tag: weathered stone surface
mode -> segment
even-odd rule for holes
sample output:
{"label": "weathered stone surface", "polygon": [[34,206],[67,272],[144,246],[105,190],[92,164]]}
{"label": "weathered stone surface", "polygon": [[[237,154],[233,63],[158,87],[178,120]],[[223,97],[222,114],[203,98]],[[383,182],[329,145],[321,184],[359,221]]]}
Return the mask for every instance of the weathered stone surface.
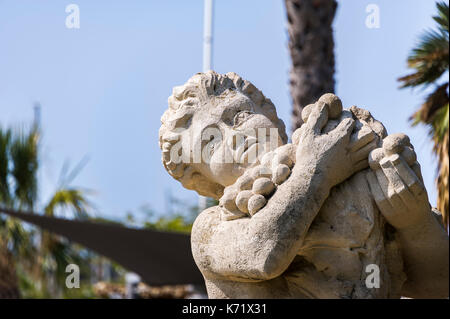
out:
{"label": "weathered stone surface", "polygon": [[410,141],[408,136],[402,133],[395,133],[397,134],[392,134],[386,137],[383,141],[383,148],[386,154],[386,155],[390,155],[397,154],[402,152],[404,146],[410,145]]}
{"label": "weathered stone surface", "polygon": [[402,159],[403,157],[407,164],[411,166],[412,165],[416,162],[417,158],[413,148],[411,147],[405,146],[407,147],[404,147],[402,152],[401,153]]}
{"label": "weathered stone surface", "polygon": [[248,202],[251,196],[252,198],[253,194],[250,190],[245,190],[240,192],[239,192],[236,198],[236,204],[240,211],[247,213],[248,211]]}
{"label": "weathered stone surface", "polygon": [[220,199],[219,204],[225,208],[230,211],[234,211],[238,209],[235,202],[236,200],[237,194],[239,193],[236,187],[231,188],[231,186],[224,194]]}
{"label": "weathered stone surface", "polygon": [[267,196],[271,194],[275,187],[275,186],[272,181],[268,178],[258,178],[254,183],[252,189],[253,193]]}
{"label": "weathered stone surface", "polygon": [[276,155],[274,155],[274,159],[272,162],[272,168],[274,168],[281,164],[287,165],[288,167],[292,167],[294,163],[295,159],[295,149],[292,144],[287,144],[277,148],[273,153]]}
{"label": "weathered stone surface", "polygon": [[[273,104],[257,88],[234,73],[223,75],[211,72],[195,74],[184,86],[175,88],[169,100],[169,110],[163,114],[160,141],[165,169],[187,188],[220,200],[218,207],[210,207],[197,217],[191,235],[193,256],[205,279],[209,297],[214,298],[398,298],[403,292],[412,296],[448,296],[448,238],[431,211],[414,150],[405,134],[388,136],[383,125],[374,119],[368,111],[353,106],[348,110],[343,110],[341,100],[333,94],[325,94],[319,101],[304,108],[302,114],[305,124],[293,133],[292,144],[288,144],[282,121],[278,118]],[[194,151],[190,150],[188,158],[195,152],[195,144],[204,147],[208,161],[175,161],[170,155],[185,149],[188,145],[194,145]],[[279,137],[274,148],[254,130],[278,128]],[[379,271],[380,288],[370,288],[366,282],[368,268],[375,265]],[[221,139],[202,139],[202,132],[213,127],[220,128]],[[182,130],[189,132],[190,141],[177,144],[177,138]],[[258,148],[265,151],[253,162],[249,162],[250,153]],[[218,160],[229,156],[233,162]],[[422,260],[424,255],[428,256],[426,264]],[[428,279],[423,281],[418,274]]]}
{"label": "weathered stone surface", "polygon": [[248,174],[246,174],[239,178],[237,182],[236,183],[237,188],[240,190],[249,190],[252,188],[253,180],[252,176],[251,176]]}
{"label": "weathered stone surface", "polygon": [[323,102],[328,105],[329,118],[332,119],[338,119],[341,114],[343,108],[341,100],[335,95],[331,93],[329,93],[322,95],[319,99],[320,102]]}
{"label": "weathered stone surface", "polygon": [[309,116],[311,112],[313,107],[314,107],[314,104],[310,104],[306,106],[305,106],[302,111],[301,115],[302,117],[302,119],[305,123],[307,121]]}
{"label": "weathered stone surface", "polygon": [[251,216],[252,215],[253,215],[259,211],[265,205],[267,201],[265,197],[263,195],[259,194],[255,194],[251,196],[248,202],[248,210]]}
{"label": "weathered stone surface", "polygon": [[273,182],[278,185],[282,183],[287,179],[289,175],[291,170],[290,169],[287,165],[281,164],[277,166],[273,175]]}

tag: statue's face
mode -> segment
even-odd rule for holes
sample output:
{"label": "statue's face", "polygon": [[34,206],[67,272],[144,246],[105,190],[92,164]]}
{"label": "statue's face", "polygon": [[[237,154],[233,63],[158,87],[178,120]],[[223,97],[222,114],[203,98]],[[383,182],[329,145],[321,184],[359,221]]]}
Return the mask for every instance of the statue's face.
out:
{"label": "statue's face", "polygon": [[201,160],[193,164],[196,170],[209,179],[224,186],[232,185],[238,177],[242,175],[246,168],[256,165],[265,153],[283,144],[278,134],[277,124],[271,121],[263,109],[245,95],[239,92],[228,90],[221,95],[212,98],[211,102],[203,106],[193,115],[191,126],[191,138],[195,141],[193,149],[202,149]]}

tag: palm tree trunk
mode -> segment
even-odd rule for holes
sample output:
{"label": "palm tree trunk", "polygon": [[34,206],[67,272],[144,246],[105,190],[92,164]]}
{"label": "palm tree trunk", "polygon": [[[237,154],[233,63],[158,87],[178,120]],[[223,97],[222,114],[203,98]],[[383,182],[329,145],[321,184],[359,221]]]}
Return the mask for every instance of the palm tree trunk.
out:
{"label": "palm tree trunk", "polygon": [[439,160],[439,169],[438,176],[436,182],[438,190],[438,200],[437,205],[438,210],[442,213],[444,225],[448,230],[449,220],[449,133],[448,128],[442,142],[438,143],[435,142],[435,152],[437,153]]}
{"label": "palm tree trunk", "polygon": [[20,292],[19,294],[18,284],[15,267],[12,257],[10,253],[6,248],[6,245],[4,245],[4,242],[0,241],[0,299],[16,299],[20,298]]}
{"label": "palm tree trunk", "polygon": [[292,68],[290,72],[290,89],[293,102],[292,130],[294,130],[302,124],[301,115],[301,111],[303,107],[316,101],[319,97],[325,93],[334,93],[335,84],[334,77],[335,65],[332,23],[336,12],[337,4],[336,0],[285,0],[288,23],[289,43],[289,47],[292,63]]}

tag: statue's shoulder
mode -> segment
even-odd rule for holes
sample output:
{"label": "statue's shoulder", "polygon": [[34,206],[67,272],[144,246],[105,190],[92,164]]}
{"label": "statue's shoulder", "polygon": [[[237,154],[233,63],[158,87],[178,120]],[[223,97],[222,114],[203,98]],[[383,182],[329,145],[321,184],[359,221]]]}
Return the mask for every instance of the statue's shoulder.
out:
{"label": "statue's shoulder", "polygon": [[202,273],[208,272],[209,266],[211,262],[210,259],[211,257],[209,253],[212,241],[212,237],[215,232],[215,230],[220,222],[220,206],[215,206],[206,209],[198,215],[194,222],[191,232],[191,247],[193,256],[196,263],[198,267]]}
{"label": "statue's shoulder", "polygon": [[211,234],[216,226],[220,223],[221,219],[221,210],[219,206],[214,206],[206,209],[199,214],[195,220],[192,228],[191,235],[191,243],[200,242],[205,243],[206,237],[211,237],[207,234]]}

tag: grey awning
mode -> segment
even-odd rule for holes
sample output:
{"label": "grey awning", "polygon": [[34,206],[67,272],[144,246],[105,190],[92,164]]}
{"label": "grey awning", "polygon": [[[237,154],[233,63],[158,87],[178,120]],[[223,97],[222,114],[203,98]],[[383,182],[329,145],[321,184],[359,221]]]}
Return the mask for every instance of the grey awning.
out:
{"label": "grey awning", "polygon": [[193,284],[204,284],[203,278],[194,262],[192,254],[189,235],[142,229],[135,229],[111,224],[63,219],[16,211],[0,208],[0,212],[40,227],[55,234],[65,237],[69,240],[77,243],[115,261],[127,269],[140,275],[143,281],[150,285]]}

